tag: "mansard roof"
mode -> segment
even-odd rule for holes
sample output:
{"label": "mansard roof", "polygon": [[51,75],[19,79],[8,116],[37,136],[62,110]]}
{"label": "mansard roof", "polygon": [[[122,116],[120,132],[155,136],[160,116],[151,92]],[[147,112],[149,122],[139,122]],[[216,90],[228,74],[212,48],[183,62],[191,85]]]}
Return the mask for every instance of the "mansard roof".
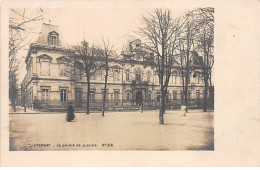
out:
{"label": "mansard roof", "polygon": [[[26,64],[28,60],[30,55],[31,55],[32,50],[37,49],[49,50],[54,51],[58,51],[64,53],[69,53],[74,51],[68,44],[63,37],[63,36],[58,27],[59,26],[43,23],[41,32],[39,34],[35,41],[31,44],[30,45],[25,61]],[[48,40],[49,34],[54,35],[54,34],[58,36],[58,44],[56,45],[49,45]]]}
{"label": "mansard roof", "polygon": [[58,46],[60,46],[64,48],[69,48],[69,46],[63,37],[60,31],[58,26],[49,24],[43,23],[41,32],[39,34],[35,42],[33,43],[45,45],[49,45],[48,42],[48,37],[50,33],[54,33],[58,35],[59,35],[58,42],[59,40]]}

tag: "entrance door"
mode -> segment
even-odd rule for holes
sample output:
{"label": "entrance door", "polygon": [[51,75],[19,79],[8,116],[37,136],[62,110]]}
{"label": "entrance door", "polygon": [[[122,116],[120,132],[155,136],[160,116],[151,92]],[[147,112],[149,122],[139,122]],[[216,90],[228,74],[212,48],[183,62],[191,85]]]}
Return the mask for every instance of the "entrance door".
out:
{"label": "entrance door", "polygon": [[142,101],[142,95],[141,91],[138,91],[136,94],[136,103],[137,105],[141,105]]}

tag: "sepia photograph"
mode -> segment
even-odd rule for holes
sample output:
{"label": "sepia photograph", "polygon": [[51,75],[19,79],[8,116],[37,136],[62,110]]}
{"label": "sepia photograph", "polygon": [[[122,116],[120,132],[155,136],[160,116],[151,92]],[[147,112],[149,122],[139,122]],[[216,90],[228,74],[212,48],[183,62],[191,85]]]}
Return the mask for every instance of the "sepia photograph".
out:
{"label": "sepia photograph", "polygon": [[162,151],[187,150],[201,150],[214,151],[214,8],[209,7],[187,8],[161,8],[133,9],[123,8],[109,9],[95,8],[91,9],[35,8],[9,8],[9,151],[52,151],[85,150],[139,150]]}
{"label": "sepia photograph", "polygon": [[221,0],[216,1],[198,0],[164,0],[160,1],[152,0],[126,1],[114,0],[90,0],[84,1],[61,0],[57,1],[41,0],[1,0],[0,5],[0,51],[1,55],[0,80],[0,166],[29,167],[148,167],[238,167],[259,166],[260,143],[260,66],[259,50],[260,36],[260,0],[239,0],[235,1]]}

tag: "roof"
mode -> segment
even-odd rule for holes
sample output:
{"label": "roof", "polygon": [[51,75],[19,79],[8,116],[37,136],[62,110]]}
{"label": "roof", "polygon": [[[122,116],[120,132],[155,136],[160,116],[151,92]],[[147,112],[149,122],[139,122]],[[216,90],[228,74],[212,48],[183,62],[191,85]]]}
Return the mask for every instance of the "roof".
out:
{"label": "roof", "polygon": [[49,24],[43,23],[41,33],[40,31],[39,35],[34,43],[39,44],[45,45],[49,45],[48,42],[48,37],[49,33],[54,32],[58,33],[59,37],[59,41],[58,46],[60,46],[64,48],[69,48],[69,46],[63,37],[60,31],[58,26]]}
{"label": "roof", "polygon": [[[68,43],[67,43],[63,37],[63,36],[60,31],[58,26],[50,24],[43,23],[41,32],[39,34],[35,41],[32,43],[30,45],[25,61],[26,64],[31,53],[32,47],[37,47],[55,49],[63,51],[68,51],[72,50]],[[55,45],[49,45],[48,40],[49,33],[53,33],[58,34],[59,37],[58,40],[59,41],[57,46]]]}

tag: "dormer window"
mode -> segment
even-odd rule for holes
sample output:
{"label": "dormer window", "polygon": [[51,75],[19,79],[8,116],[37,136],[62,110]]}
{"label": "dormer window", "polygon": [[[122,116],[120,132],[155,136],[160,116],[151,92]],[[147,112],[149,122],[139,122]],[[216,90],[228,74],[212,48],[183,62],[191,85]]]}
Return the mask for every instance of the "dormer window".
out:
{"label": "dormer window", "polygon": [[57,32],[53,31],[49,33],[48,40],[48,44],[51,45],[56,45],[54,46],[60,45],[58,43],[59,41],[58,40],[59,34]]}

